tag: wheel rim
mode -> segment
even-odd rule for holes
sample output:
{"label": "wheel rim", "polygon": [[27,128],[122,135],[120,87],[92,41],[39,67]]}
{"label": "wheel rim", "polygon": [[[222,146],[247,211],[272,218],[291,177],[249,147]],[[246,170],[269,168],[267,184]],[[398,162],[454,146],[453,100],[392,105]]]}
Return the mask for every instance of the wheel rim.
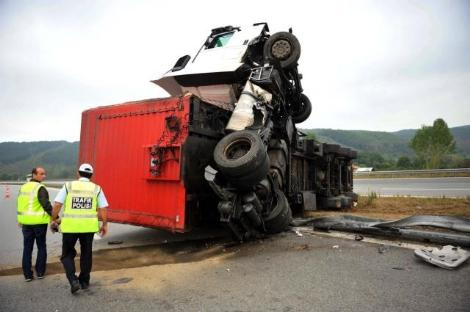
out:
{"label": "wheel rim", "polygon": [[245,139],[241,139],[231,143],[225,148],[224,153],[225,157],[229,160],[236,160],[244,156],[250,151],[251,147],[251,143],[249,140]]}
{"label": "wheel rim", "polygon": [[286,59],[290,56],[292,48],[290,43],[288,40],[282,39],[281,40],[277,40],[273,45],[271,49],[272,55],[276,58],[282,60]]}

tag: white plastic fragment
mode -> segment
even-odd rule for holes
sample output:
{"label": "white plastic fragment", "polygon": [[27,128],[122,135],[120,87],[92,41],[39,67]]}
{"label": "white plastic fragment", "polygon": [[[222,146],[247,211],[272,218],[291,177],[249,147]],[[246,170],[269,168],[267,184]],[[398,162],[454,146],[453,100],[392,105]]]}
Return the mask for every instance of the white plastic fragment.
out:
{"label": "white plastic fragment", "polygon": [[430,247],[415,249],[414,254],[425,261],[435,265],[442,268],[448,269],[452,269],[456,268],[466,261],[470,256],[469,252],[461,248],[450,245],[446,245],[441,248],[436,248]]}

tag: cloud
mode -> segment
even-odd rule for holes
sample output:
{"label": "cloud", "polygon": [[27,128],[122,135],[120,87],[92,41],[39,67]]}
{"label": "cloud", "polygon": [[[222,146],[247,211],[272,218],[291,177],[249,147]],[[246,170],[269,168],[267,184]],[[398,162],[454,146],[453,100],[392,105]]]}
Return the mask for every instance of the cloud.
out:
{"label": "cloud", "polygon": [[227,24],[242,25],[262,21],[268,21],[273,32],[292,27],[303,45],[299,68],[304,76],[303,85],[314,106],[313,116],[301,126],[351,129],[392,130],[417,127],[441,116],[452,126],[470,123],[469,87],[470,59],[470,7],[466,1],[441,2],[437,1],[353,1],[300,3],[287,5],[281,1],[241,1],[229,8],[214,8],[212,2],[196,1],[157,2],[153,1],[43,1],[39,3],[24,1],[0,1],[0,140],[79,140],[81,111],[91,107],[147,98],[167,96],[165,92],[149,82],[168,70],[180,55],[195,53],[211,28]]}

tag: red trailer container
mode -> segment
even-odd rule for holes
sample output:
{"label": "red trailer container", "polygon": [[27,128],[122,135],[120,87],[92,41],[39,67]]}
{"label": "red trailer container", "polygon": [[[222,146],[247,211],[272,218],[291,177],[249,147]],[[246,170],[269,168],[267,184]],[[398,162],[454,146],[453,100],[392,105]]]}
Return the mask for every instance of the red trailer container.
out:
{"label": "red trailer container", "polygon": [[165,229],[173,231],[183,232],[188,230],[202,219],[215,214],[217,201],[204,179],[204,169],[212,160],[212,153],[215,145],[221,137],[230,112],[210,104],[205,103],[193,96],[188,95],[178,98],[153,99],[95,108],[82,113],[79,161],[92,164],[95,170],[94,181],[103,187],[109,200],[108,216],[110,221]]}

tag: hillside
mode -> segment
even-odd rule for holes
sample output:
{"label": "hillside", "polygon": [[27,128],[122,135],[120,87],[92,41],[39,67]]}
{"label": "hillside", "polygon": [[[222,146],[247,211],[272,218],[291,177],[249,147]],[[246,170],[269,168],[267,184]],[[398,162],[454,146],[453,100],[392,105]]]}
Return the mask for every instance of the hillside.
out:
{"label": "hillside", "polygon": [[[43,166],[47,171],[48,179],[73,178],[75,174],[75,170],[77,163],[79,142],[53,141],[43,141],[39,142],[8,142],[0,143],[0,180],[23,179],[31,170],[35,166]],[[314,133],[316,138],[321,141],[340,144],[355,149],[359,151],[359,164],[367,166],[372,166],[378,169],[393,169],[397,168],[396,160],[403,155],[413,159],[415,153],[409,148],[408,143],[415,133],[416,129],[408,129],[395,132],[389,132],[354,130],[312,129],[302,129],[307,133]],[[450,129],[456,141],[457,151],[462,157],[470,158],[470,125],[468,126],[455,127]]]}
{"label": "hillside", "polygon": [[411,156],[413,155],[413,151],[408,147],[408,141],[392,133],[386,132],[355,130],[344,130],[322,129],[313,129],[306,132],[312,131],[315,135],[317,139],[324,142],[340,144],[354,149],[360,151],[374,152],[391,157],[398,157],[402,155]]}
{"label": "hillside", "polygon": [[[367,131],[361,130],[345,130],[323,129],[303,129],[304,132],[313,132],[317,138],[321,141],[340,144],[353,148],[359,151],[364,151],[377,153],[392,158],[397,158],[401,156],[406,156],[410,157],[414,156],[414,152],[408,146],[409,142],[416,132],[416,129],[407,129],[394,132]],[[468,157],[470,156],[470,125],[450,128],[450,130],[456,140],[457,152],[462,155]]]}
{"label": "hillside", "polygon": [[78,157],[78,142],[54,141],[41,141],[39,142],[8,142],[0,143],[0,180],[18,179],[22,179],[36,166],[43,166],[47,172],[48,179],[61,178],[70,178],[74,177],[74,173]]}

